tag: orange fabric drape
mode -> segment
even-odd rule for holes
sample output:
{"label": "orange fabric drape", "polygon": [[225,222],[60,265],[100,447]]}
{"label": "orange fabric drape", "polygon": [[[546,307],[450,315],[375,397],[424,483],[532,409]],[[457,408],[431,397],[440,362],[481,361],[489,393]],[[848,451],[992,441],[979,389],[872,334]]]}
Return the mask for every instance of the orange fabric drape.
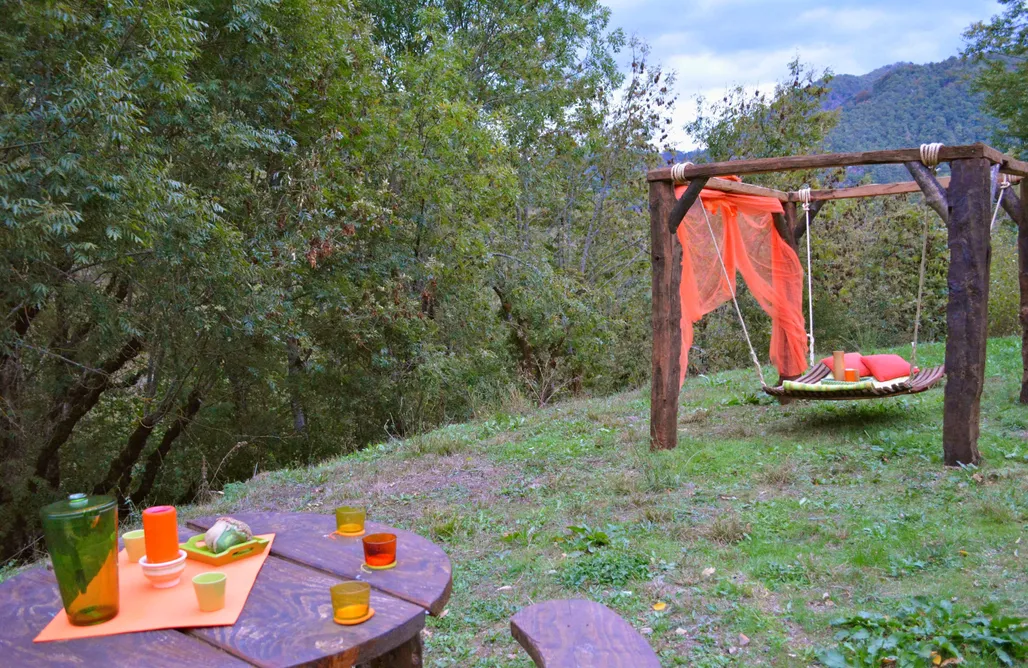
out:
{"label": "orange fabric drape", "polygon": [[[697,205],[693,205],[676,231],[683,248],[680,291],[682,310],[681,376],[684,381],[688,360],[688,353],[693,341],[693,324],[705,315],[730,299],[736,287],[736,274],[741,273],[750,291],[772,319],[770,358],[782,376],[795,376],[807,369],[807,339],[802,308],[803,270],[796,252],[779,236],[771,214],[784,212],[778,199],[736,194],[704,189],[700,197],[708,215],[731,282],[726,281],[703,213]],[[686,186],[678,186],[674,191],[678,198],[684,191]]]}

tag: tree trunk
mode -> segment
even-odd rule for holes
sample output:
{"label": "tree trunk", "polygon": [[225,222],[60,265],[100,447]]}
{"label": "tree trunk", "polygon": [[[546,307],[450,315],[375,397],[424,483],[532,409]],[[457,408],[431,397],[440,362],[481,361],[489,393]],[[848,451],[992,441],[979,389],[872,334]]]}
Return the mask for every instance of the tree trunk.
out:
{"label": "tree trunk", "polygon": [[141,505],[152,491],[158,472],[169,453],[174,441],[184,432],[202,407],[202,389],[198,386],[192,390],[185,404],[181,409],[178,416],[165,432],[159,445],[148,457],[137,488],[130,497],[133,504],[137,506]]}
{"label": "tree trunk", "polygon": [[299,435],[306,431],[307,423],[300,393],[300,387],[301,379],[304,373],[304,362],[301,357],[298,340],[294,337],[289,337],[287,344],[287,353],[290,402],[293,417],[294,431]]}
{"label": "tree trunk", "polygon": [[673,185],[669,180],[650,183],[649,207],[650,213],[652,276],[652,328],[653,332],[650,424],[651,450],[674,449],[677,445],[678,402],[680,389],[680,358],[682,345],[680,288],[682,249],[675,233],[669,230],[670,217],[676,204]]}
{"label": "tree trunk", "polygon": [[984,381],[986,354],[989,294],[991,194],[990,162],[983,158],[951,160],[952,176],[948,192],[949,241],[950,257],[948,284],[946,363],[947,382],[945,387],[943,437],[945,465],[977,464],[982,460],[977,446],[980,427],[980,402]]}

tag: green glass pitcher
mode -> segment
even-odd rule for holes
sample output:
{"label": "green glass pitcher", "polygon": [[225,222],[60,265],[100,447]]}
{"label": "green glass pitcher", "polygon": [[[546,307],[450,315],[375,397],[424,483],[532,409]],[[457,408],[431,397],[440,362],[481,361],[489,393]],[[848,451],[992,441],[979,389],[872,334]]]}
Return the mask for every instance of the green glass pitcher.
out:
{"label": "green glass pitcher", "polygon": [[116,499],[106,496],[88,496],[84,494],[73,494],[65,500],[45,506],[41,512],[44,533],[64,606],[70,623],[81,626],[102,623],[117,615],[119,608],[118,558],[117,535],[118,520]]}

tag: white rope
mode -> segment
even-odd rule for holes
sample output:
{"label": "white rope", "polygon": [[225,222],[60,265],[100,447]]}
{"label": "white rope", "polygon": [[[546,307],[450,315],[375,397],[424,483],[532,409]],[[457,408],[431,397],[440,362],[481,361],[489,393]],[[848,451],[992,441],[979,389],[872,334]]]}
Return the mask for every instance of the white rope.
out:
{"label": "white rope", "polygon": [[928,167],[934,169],[939,163],[939,157],[940,151],[944,144],[940,143],[930,143],[920,145],[920,154],[922,163]]}
{"label": "white rope", "polygon": [[722,253],[705,207],[702,202],[702,198],[698,198],[700,207],[703,212],[706,223],[722,269],[723,275],[727,283],[738,318],[753,362],[757,370],[762,386],[766,387],[767,385],[762,372],[762,367],[749,335],[748,330],[736,298],[736,292],[723,259]]}
{"label": "white rope", "polygon": [[805,216],[806,232],[807,280],[808,302],[808,316],[809,330],[808,337],[810,366],[813,366],[815,357],[815,343],[813,309],[812,270],[811,236],[812,232],[810,228],[810,201],[811,191],[809,187],[805,187],[796,192],[800,199]]}
{"label": "white rope", "polygon": [[686,180],[683,175],[684,170],[689,166],[694,164],[690,162],[684,162],[672,165],[671,172],[673,182],[677,184],[685,182]]}
{"label": "white rope", "polygon": [[999,184],[999,189],[1000,191],[990,225],[990,233],[994,229],[1005,191],[1012,185],[1007,175],[1003,173],[1002,178]]}

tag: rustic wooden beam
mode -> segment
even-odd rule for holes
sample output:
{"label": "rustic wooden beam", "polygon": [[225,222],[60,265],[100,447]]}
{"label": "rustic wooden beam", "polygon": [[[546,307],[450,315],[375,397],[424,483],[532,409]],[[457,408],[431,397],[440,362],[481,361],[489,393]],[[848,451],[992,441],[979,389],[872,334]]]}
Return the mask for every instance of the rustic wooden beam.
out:
{"label": "rustic wooden beam", "polygon": [[1019,319],[1022,327],[1022,379],[1019,400],[1021,404],[1028,404],[1028,179],[1021,181],[1019,206],[1015,210],[1018,216],[1011,215],[1018,224],[1018,236],[1017,240],[1020,301]]}
{"label": "rustic wooden beam", "polygon": [[1012,187],[1006,190],[1002,197],[1001,203],[1004,210],[1015,224],[1019,225],[1023,216],[1022,201],[1017,195]]}
{"label": "rustic wooden beam", "polygon": [[1000,165],[1000,171],[1003,173],[1021,176],[1028,176],[1028,163],[1016,159],[1006,155],[991,146],[984,145],[984,157],[988,159],[992,162]]}
{"label": "rustic wooden beam", "polygon": [[944,399],[943,437],[944,461],[947,466],[977,464],[982,460],[977,447],[980,427],[980,403],[984,382],[988,317],[989,275],[991,255],[989,226],[992,212],[990,162],[985,157],[951,161],[952,176],[948,192],[949,206],[948,242],[950,253],[948,276],[947,333],[945,362],[947,378]]}
{"label": "rustic wooden beam", "polygon": [[794,251],[798,251],[798,248],[794,233],[796,212],[796,204],[792,202],[785,202],[783,205],[783,214],[776,213],[772,214],[774,225],[779,234]]}
{"label": "rustic wooden beam", "polygon": [[[727,179],[715,178],[711,178],[704,186],[705,189],[737,194],[749,195],[774,198],[784,202],[790,201],[791,195],[785,192],[770,188],[749,184]],[[683,181],[682,183],[688,183],[688,181]],[[679,182],[675,185],[682,185]]]}
{"label": "rustic wooden beam", "polygon": [[[920,160],[920,150],[915,148],[889,150],[764,158],[739,160],[692,165],[680,169],[680,177],[686,180],[704,176],[709,177],[811,169],[819,169],[878,164],[898,164]],[[986,158],[986,153],[992,162],[1003,164],[1007,170],[1020,170],[1018,163],[982,143],[962,146],[945,146],[940,149],[939,161],[946,162],[962,159]],[[659,181],[672,180],[671,166],[650,170],[647,176],[649,181]]]}
{"label": "rustic wooden beam", "polygon": [[675,234],[679,225],[693,204],[700,195],[708,179],[706,178],[699,178],[690,182],[684,193],[675,203],[667,219],[666,225],[671,234]]}
{"label": "rustic wooden beam", "polygon": [[[897,195],[921,192],[919,184],[914,181],[907,181],[887,184],[871,184],[860,186],[811,191],[811,201],[850,199],[891,195]],[[948,186],[949,176],[937,179],[940,185],[944,187]],[[797,193],[789,193],[789,200],[795,202],[800,201]]]}
{"label": "rustic wooden beam", "polygon": [[924,195],[926,202],[940,217],[948,225],[950,215],[946,189],[935,176],[931,170],[919,161],[909,161],[904,164]]}
{"label": "rustic wooden beam", "polygon": [[[680,360],[682,341],[680,295],[682,248],[675,233],[669,230],[668,222],[676,203],[673,184],[669,181],[651,183],[649,197],[651,232],[652,294],[652,327],[653,331],[650,424],[651,450],[674,449],[677,445],[678,402],[680,389]],[[675,227],[682,216],[678,216]]]}
{"label": "rustic wooden beam", "polygon": [[[800,240],[807,231],[807,218],[801,210],[796,210],[796,220],[793,229],[793,236],[798,246]],[[810,202],[809,218],[812,223],[813,221],[824,204],[828,200],[820,200]]]}

